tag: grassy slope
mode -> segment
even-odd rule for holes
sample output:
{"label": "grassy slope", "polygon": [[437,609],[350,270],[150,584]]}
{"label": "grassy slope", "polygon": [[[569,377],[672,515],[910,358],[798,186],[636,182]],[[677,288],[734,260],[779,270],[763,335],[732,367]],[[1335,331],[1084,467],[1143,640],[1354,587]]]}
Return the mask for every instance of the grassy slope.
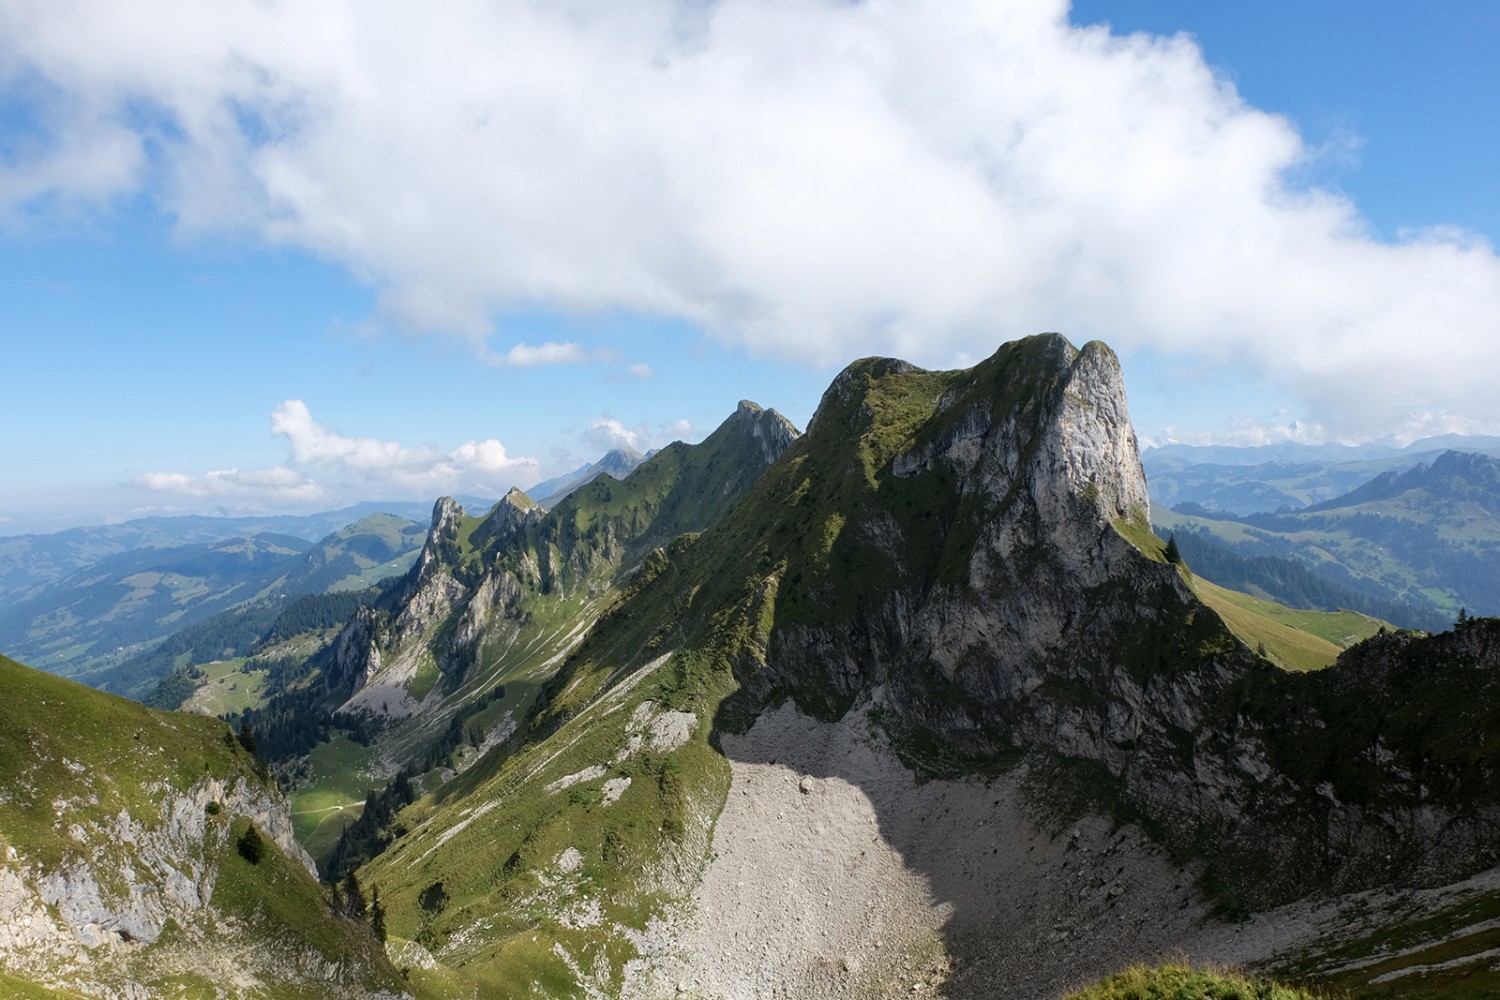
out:
{"label": "grassy slope", "polygon": [[1235,634],[1251,648],[1258,649],[1263,645],[1270,660],[1285,669],[1298,671],[1318,669],[1331,665],[1342,650],[1391,626],[1376,619],[1350,611],[1328,612],[1292,609],[1280,604],[1224,588],[1196,576],[1191,582],[1196,594],[1221,616]]}
{"label": "grassy slope", "polygon": [[243,656],[199,665],[203,674],[200,685],[182,706],[182,710],[206,715],[221,716],[237,714],[249,708],[260,707],[268,673],[265,669],[243,670],[247,661]]}
{"label": "grassy slope", "polygon": [[1316,995],[1303,989],[1261,979],[1253,979],[1229,970],[1195,969],[1181,965],[1171,964],[1153,968],[1140,966],[1129,968],[1098,983],[1068,995],[1065,1000],[1316,1000]]}
{"label": "grassy slope", "polygon": [[1416,915],[1394,914],[1397,922],[1381,930],[1325,943],[1317,957],[1289,965],[1284,972],[1338,992],[1373,1000],[1416,1000],[1435,996],[1451,1000],[1486,1000],[1500,995],[1500,971],[1495,964],[1495,952],[1500,946],[1500,892],[1492,891],[1431,913]]}
{"label": "grassy slope", "polygon": [[[155,822],[163,798],[208,777],[256,781],[253,764],[222,722],[200,716],[152,711],[136,703],[90,689],[0,657],[0,806],[0,843],[16,850],[24,865],[55,868],[80,850],[69,829],[106,823],[123,810],[147,824]],[[289,954],[311,945],[329,962],[343,962],[370,971],[389,988],[398,985],[388,966],[371,950],[367,933],[330,915],[322,890],[302,866],[284,857],[272,841],[265,839],[266,856],[255,866],[240,857],[233,842],[249,821],[221,812],[210,822],[229,826],[219,841],[213,907],[243,922],[241,941],[259,942],[267,949]],[[146,964],[157,985],[188,996],[212,987],[189,970],[163,971]],[[324,992],[289,981],[274,984],[277,996],[316,997]],[[55,811],[57,802],[67,802],[62,813]]]}
{"label": "grassy slope", "polygon": [[0,972],[0,997],[4,997],[8,1000],[84,1000],[88,995],[61,988],[54,989],[41,986]]}
{"label": "grassy slope", "polygon": [[[155,712],[133,702],[78,685],[0,657],[0,786],[8,793],[0,804],[0,826],[8,840],[35,860],[54,865],[71,849],[71,841],[56,824],[51,804],[57,796],[75,800],[75,819],[102,821],[124,809],[153,811],[162,794],[151,787],[162,779],[183,790],[207,775],[224,779],[252,773],[246,755],[223,739],[229,731],[223,722],[202,717]],[[87,788],[99,801],[87,804],[82,773],[88,773]]]}
{"label": "grassy slope", "polygon": [[[442,710],[394,722],[376,746],[365,748],[343,741],[314,751],[310,776],[291,793],[299,837],[321,864],[344,825],[358,815],[367,790],[382,783],[372,777],[379,759],[419,762],[457,714],[466,729],[481,735],[524,721],[541,689],[600,612],[614,599],[610,584],[618,572],[630,570],[648,548],[716,521],[748,488],[764,465],[759,442],[750,436],[745,420],[762,416],[752,407],[734,416],[697,446],[675,443],[661,450],[622,481],[604,476],[576,490],[517,538],[500,527],[509,513],[503,509],[478,517],[459,514],[452,545],[442,545],[443,556],[453,574],[475,585],[494,566],[515,573],[527,589],[507,626],[492,629],[471,653],[473,662],[457,686],[446,692]],[[485,761],[464,760],[474,768],[454,785],[469,789],[478,775],[489,774],[518,741],[512,740],[492,750]],[[437,664],[429,656],[407,688],[418,701],[440,682]],[[437,787],[441,779],[436,769],[419,776],[422,787]],[[548,572],[540,587],[528,583],[541,566]],[[512,500],[522,510],[536,506],[524,494]],[[440,624],[424,641],[441,640],[446,624]]]}

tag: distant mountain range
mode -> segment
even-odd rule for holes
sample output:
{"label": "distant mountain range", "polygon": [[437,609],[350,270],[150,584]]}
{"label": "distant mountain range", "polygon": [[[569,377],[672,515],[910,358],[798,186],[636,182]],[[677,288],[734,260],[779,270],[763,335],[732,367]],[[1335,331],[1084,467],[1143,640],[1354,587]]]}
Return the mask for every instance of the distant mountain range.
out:
{"label": "distant mountain range", "polygon": [[[52,533],[0,536],[0,601],[16,601],[35,596],[40,590],[108,557],[142,549],[162,549],[270,534],[313,543],[372,514],[387,514],[424,523],[430,514],[431,502],[370,501],[331,511],[312,514],[227,517],[196,515],[146,517],[112,525],[79,527]],[[487,507],[492,501],[478,501]]]}
{"label": "distant mountain range", "polygon": [[1500,437],[1448,435],[1418,440],[1403,448],[1378,444],[1347,446],[1338,444],[1304,445],[1287,443],[1257,447],[1171,445],[1146,449],[1141,455],[1154,504],[1174,508],[1189,504],[1237,515],[1297,509],[1332,500],[1386,472],[1405,470],[1434,460],[1445,451],[1454,450],[1500,457]]}
{"label": "distant mountain range", "polygon": [[1484,453],[1446,451],[1413,466],[1386,471],[1335,498],[1276,513],[1233,514],[1186,502],[1174,508],[1153,504],[1152,520],[1162,532],[1174,532],[1190,562],[1217,582],[1300,604],[1311,599],[1306,580],[1310,575],[1335,588],[1311,605],[1325,607],[1331,599],[1405,625],[1433,628],[1451,621],[1461,610],[1486,615],[1500,614],[1500,460]]}
{"label": "distant mountain range", "polygon": [[[364,588],[410,569],[425,538],[432,504],[406,501],[371,501],[316,514],[221,517],[198,515],[145,517],[114,525],[80,527],[54,533],[0,537],[0,649],[33,665],[121,693],[142,696],[171,671],[250,647],[294,597]],[[566,475],[532,486],[533,494],[547,509],[602,475],[623,480],[647,457],[623,447]],[[454,502],[477,517],[496,506],[492,499],[461,495]],[[155,643],[179,633],[178,641],[154,653]]]}
{"label": "distant mountain range", "polygon": [[[61,540],[47,536],[27,536],[30,570],[46,564],[19,595],[8,596],[0,607],[0,649],[46,670],[86,680],[142,651],[144,647],[221,612],[256,601],[283,603],[298,595],[367,587],[378,580],[405,572],[415,559],[426,534],[425,525],[387,512],[367,515],[313,543],[292,535],[267,532],[184,544],[154,544],[117,551],[53,580],[36,579],[56,575],[68,561],[83,558],[103,538],[107,546],[194,536],[212,529],[215,519],[192,518],[182,525],[165,518],[152,525],[135,524],[114,529],[75,529]],[[273,519],[306,530],[334,514],[297,519]]]}

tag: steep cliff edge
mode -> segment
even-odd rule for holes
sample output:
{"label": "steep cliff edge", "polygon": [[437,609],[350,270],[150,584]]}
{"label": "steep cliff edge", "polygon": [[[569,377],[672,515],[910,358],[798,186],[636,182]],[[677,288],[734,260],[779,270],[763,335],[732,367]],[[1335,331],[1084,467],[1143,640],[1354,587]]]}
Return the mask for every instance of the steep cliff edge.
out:
{"label": "steep cliff edge", "polygon": [[332,915],[314,879],[311,860],[293,838],[286,801],[257,774],[252,760],[220,721],[157,712],[0,659],[0,942],[0,972],[24,980],[101,996],[173,996],[197,990],[238,995],[394,997],[405,989],[367,931]]}

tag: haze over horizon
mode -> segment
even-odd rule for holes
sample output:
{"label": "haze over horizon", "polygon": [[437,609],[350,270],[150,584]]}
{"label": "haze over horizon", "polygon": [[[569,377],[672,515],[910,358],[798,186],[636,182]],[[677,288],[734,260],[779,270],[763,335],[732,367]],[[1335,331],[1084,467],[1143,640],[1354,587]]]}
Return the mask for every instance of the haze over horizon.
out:
{"label": "haze over horizon", "polygon": [[565,472],[619,444],[643,450],[705,435],[747,397],[805,425],[829,379],[853,358],[888,353],[928,367],[964,367],[1018,336],[1055,329],[1077,344],[1102,338],[1121,354],[1142,442],[1403,441],[1447,432],[1500,433],[1491,373],[1500,369],[1500,265],[1488,119],[1500,94],[1487,46],[1500,27],[1500,9],[1440,3],[1413,15],[1396,3],[1265,4],[1229,15],[1190,2],[970,4],[647,2],[579,9],[521,3],[441,9],[231,3],[213,11],[176,2],[79,4],[0,0],[0,322],[7,380],[0,535],[157,512],[315,510],[365,500],[496,494]]}

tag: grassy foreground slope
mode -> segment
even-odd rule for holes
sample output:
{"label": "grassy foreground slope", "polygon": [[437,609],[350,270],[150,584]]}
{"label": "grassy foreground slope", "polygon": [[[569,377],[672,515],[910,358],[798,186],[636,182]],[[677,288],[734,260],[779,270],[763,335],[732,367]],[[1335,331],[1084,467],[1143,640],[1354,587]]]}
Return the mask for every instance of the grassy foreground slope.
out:
{"label": "grassy foreground slope", "polygon": [[217,988],[245,997],[364,996],[403,990],[366,928],[334,916],[291,835],[284,803],[222,722],[197,716],[162,713],[0,658],[0,878],[6,890],[0,897],[0,973],[38,986],[99,996],[113,990],[165,997],[212,995]]}

